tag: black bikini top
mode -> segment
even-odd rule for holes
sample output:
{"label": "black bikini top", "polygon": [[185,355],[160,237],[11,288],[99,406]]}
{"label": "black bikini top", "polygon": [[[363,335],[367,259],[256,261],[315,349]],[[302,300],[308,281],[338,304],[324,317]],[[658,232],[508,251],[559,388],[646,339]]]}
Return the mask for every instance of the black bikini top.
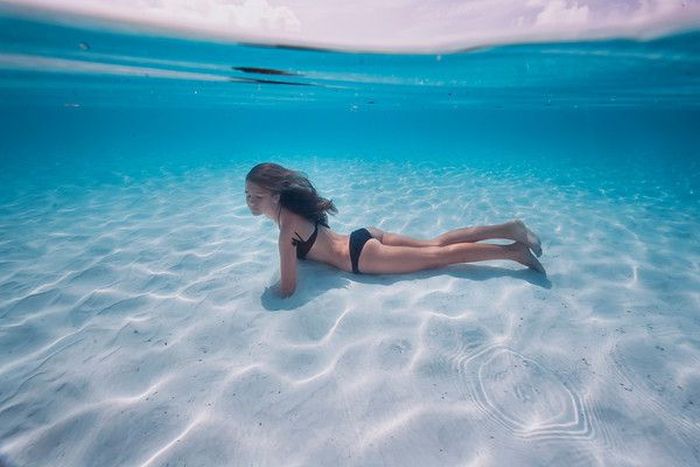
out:
{"label": "black bikini top", "polygon": [[296,231],[294,232],[298,238],[292,238],[292,244],[296,246],[297,250],[297,259],[304,259],[309,250],[311,249],[316,239],[318,232],[318,226],[319,222],[317,221],[315,225],[315,230],[305,242]]}

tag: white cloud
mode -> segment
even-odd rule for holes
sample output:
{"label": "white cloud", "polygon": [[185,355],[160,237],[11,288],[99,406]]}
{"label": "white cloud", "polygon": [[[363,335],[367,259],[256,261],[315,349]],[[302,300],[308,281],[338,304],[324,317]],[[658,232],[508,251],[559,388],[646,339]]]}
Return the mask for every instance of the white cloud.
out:
{"label": "white cloud", "polygon": [[583,25],[589,22],[589,7],[586,5],[580,6],[575,1],[568,4],[563,0],[552,0],[548,1],[534,0],[530,0],[527,6],[540,6],[544,5],[544,8],[537,14],[535,26],[560,26]]}
{"label": "white cloud", "polygon": [[[198,0],[196,4],[208,3],[210,8],[210,15],[224,15],[228,17],[229,22],[245,29],[263,29],[273,31],[300,31],[301,27],[300,21],[291,8],[284,6],[275,6],[271,5],[265,0],[245,0],[243,4],[238,4],[224,0],[210,0],[206,1]],[[182,2],[189,3],[184,0],[177,0]]]}
{"label": "white cloud", "polygon": [[[152,16],[169,17],[173,19],[191,20],[221,27],[231,26],[237,28],[259,31],[263,30],[272,31],[298,31],[302,28],[300,21],[291,9],[285,6],[273,6],[266,0],[245,0],[241,2],[226,0],[140,0]],[[125,6],[132,2],[122,0],[118,2]]]}

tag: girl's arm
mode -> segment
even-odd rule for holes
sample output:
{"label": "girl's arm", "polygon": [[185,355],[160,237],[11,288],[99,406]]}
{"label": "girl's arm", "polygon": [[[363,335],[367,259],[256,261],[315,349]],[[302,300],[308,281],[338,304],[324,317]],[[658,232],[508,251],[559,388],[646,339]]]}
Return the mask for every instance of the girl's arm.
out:
{"label": "girl's arm", "polygon": [[297,264],[296,249],[292,242],[292,238],[291,231],[285,228],[280,231],[279,242],[280,266],[281,275],[280,286],[280,295],[285,298],[290,296],[294,293],[296,285],[296,268]]}

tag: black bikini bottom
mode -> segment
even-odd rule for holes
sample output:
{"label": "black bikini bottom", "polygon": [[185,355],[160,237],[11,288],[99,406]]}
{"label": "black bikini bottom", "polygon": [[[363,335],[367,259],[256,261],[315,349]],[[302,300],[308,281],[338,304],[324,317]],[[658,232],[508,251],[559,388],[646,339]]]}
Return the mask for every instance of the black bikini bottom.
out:
{"label": "black bikini bottom", "polygon": [[351,232],[349,239],[349,248],[351,261],[352,265],[353,273],[359,274],[360,272],[358,268],[359,257],[364,246],[367,241],[372,238],[370,233],[365,227]]}

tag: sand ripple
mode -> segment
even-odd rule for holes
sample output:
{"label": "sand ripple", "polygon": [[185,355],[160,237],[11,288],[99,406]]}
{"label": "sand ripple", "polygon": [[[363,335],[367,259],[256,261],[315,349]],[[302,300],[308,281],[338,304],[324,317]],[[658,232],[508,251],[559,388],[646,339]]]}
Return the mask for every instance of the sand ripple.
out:
{"label": "sand ripple", "polygon": [[507,348],[493,347],[479,353],[466,362],[466,373],[473,386],[474,396],[483,411],[489,416],[494,418],[514,434],[528,438],[564,438],[589,435],[591,431],[590,422],[579,396],[574,392],[552,372],[535,361]]}
{"label": "sand ripple", "polygon": [[280,161],[305,167],[321,191],[334,199],[341,212],[330,224],[342,233],[368,224],[426,239],[453,228],[523,217],[542,237],[548,281],[510,262],[490,262],[396,277],[352,276],[312,262],[299,263],[297,293],[284,302],[268,291],[278,278],[277,247],[272,222],[247,215],[241,186],[247,164],[138,179],[25,194],[0,207],[0,464],[15,465],[430,465],[640,465],[696,465],[700,462],[700,324],[700,247],[691,233],[700,231],[700,214],[679,195],[601,185],[596,189],[569,175],[549,178],[540,170],[480,169],[469,165],[448,167],[433,163],[328,161],[313,159]]}

